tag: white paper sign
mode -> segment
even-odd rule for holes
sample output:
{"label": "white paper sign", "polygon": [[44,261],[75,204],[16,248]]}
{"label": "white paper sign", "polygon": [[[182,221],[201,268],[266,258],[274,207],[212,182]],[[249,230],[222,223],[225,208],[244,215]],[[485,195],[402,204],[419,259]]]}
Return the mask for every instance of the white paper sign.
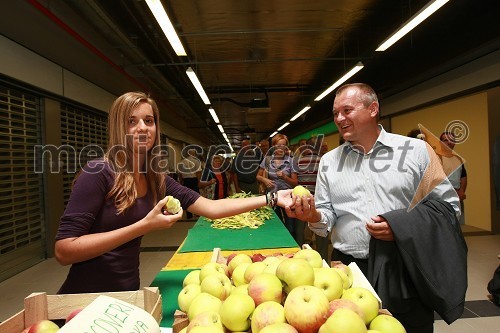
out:
{"label": "white paper sign", "polygon": [[101,295],[82,310],[58,331],[60,333],[151,333],[160,333],[160,328],[157,322],[149,313],[142,309],[129,303],[107,296]]}

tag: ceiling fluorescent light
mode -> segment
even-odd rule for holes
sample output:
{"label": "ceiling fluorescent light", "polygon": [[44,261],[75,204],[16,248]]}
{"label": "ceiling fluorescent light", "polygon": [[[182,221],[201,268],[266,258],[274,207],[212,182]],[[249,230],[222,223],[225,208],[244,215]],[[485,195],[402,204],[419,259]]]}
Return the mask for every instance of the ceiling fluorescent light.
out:
{"label": "ceiling fluorescent light", "polygon": [[217,127],[218,127],[220,132],[223,133],[224,133],[224,129],[223,129],[222,125],[218,124]]}
{"label": "ceiling fluorescent light", "polygon": [[405,23],[402,27],[385,40],[375,51],[384,51],[386,50],[418,25],[426,19],[450,0],[434,0],[430,2]]}
{"label": "ceiling fluorescent light", "polygon": [[312,106],[308,105],[305,107],[294,116],[290,119],[290,123],[291,122],[295,120],[311,108],[311,107]]}
{"label": "ceiling fluorescent light", "polygon": [[211,103],[202,86],[196,74],[190,66],[186,71],[186,73],[195,88],[205,104],[210,105]]}
{"label": "ceiling fluorescent light", "polygon": [[212,117],[216,124],[220,123],[219,119],[213,108],[209,108],[209,111]]}
{"label": "ceiling fluorescent light", "polygon": [[276,130],[279,131],[283,129],[291,123],[289,122],[284,123],[281,127],[280,127]]}
{"label": "ceiling fluorescent light", "polygon": [[272,133],[269,137],[271,138],[277,134],[279,133],[276,131]]}
{"label": "ceiling fluorescent light", "polygon": [[146,0],[147,4],[161,28],[175,52],[179,56],[188,56],[173,26],[160,0]]}
{"label": "ceiling fluorescent light", "polygon": [[322,99],[336,88],[346,81],[364,67],[364,65],[360,62],[358,62],[353,68],[322,93],[313,100],[315,101],[319,101]]}

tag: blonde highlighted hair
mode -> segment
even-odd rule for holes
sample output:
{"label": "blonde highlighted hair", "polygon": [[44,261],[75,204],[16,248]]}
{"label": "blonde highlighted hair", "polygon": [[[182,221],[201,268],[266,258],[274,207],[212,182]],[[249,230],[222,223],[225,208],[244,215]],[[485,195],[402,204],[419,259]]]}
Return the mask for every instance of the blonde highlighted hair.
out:
{"label": "blonde highlighted hair", "polygon": [[[127,92],[116,99],[113,103],[110,109],[108,119],[108,148],[104,158],[110,163],[111,168],[115,171],[115,181],[113,186],[107,195],[107,199],[113,199],[119,215],[121,214],[134,204],[138,196],[131,168],[133,155],[133,150],[127,142],[127,131],[129,124],[129,119],[132,113],[140,104],[145,103],[149,104],[152,108],[156,127],[156,135],[154,144],[152,149],[147,152],[146,164],[147,168],[145,169],[147,182],[149,191],[153,191],[153,204],[165,195],[165,173],[156,171],[152,164],[154,158],[152,151],[160,142],[159,110],[155,101],[147,94],[140,92]],[[126,147],[127,149],[117,149],[117,147]]]}

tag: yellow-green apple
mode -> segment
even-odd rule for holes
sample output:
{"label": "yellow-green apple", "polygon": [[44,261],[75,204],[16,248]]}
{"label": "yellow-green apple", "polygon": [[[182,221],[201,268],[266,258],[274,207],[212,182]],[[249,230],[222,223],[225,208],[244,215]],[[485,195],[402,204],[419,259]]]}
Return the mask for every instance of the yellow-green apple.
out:
{"label": "yellow-green apple", "polygon": [[302,249],[295,253],[293,257],[294,258],[304,259],[308,261],[310,265],[314,268],[319,268],[323,266],[323,260],[320,254],[316,250],[309,248],[307,249]]}
{"label": "yellow-green apple", "polygon": [[279,303],[281,303],[283,296],[283,291],[282,284],[279,278],[275,275],[268,273],[260,273],[253,277],[253,279],[249,282],[248,287],[248,294],[254,301],[256,306],[264,302],[269,301],[273,301]]}
{"label": "yellow-green apple", "polygon": [[203,327],[216,326],[223,330],[223,327],[220,316],[218,312],[210,311],[206,311],[201,313],[200,313],[193,318],[189,323],[188,327],[187,328],[187,332],[190,332],[194,327],[199,326]]}
{"label": "yellow-green apple", "polygon": [[186,286],[179,292],[178,297],[178,301],[179,309],[184,312],[187,312],[192,301],[197,295],[201,293],[201,286],[198,284],[189,284]]}
{"label": "yellow-green apple", "polygon": [[291,325],[287,323],[276,323],[264,327],[260,332],[261,333],[298,333],[298,331]]}
{"label": "yellow-green apple", "polygon": [[251,318],[251,332],[256,333],[260,332],[264,327],[276,323],[286,323],[284,307],[281,304],[274,301],[266,301],[256,306]]}
{"label": "yellow-green apple", "polygon": [[356,313],[350,309],[342,308],[334,312],[319,329],[318,333],[366,333],[367,329],[365,324],[362,318]]}
{"label": "yellow-green apple", "polygon": [[248,292],[249,284],[243,284],[236,287],[233,286],[233,288],[231,292],[231,294],[236,294],[241,293],[239,294],[244,294],[248,295]]}
{"label": "yellow-green apple", "polygon": [[268,273],[276,275],[276,271],[278,266],[281,262],[282,261],[278,259],[278,261],[274,261],[269,263],[265,263],[268,265],[264,268],[263,273]]}
{"label": "yellow-green apple", "polygon": [[244,284],[248,284],[246,283],[244,275],[246,270],[251,263],[242,263],[236,267],[233,272],[231,276],[232,281],[234,286],[238,286]]}
{"label": "yellow-green apple", "polygon": [[249,255],[242,253],[238,253],[240,254],[236,254],[227,264],[229,277],[230,276],[231,276],[234,270],[239,264],[244,263],[252,263],[252,259]]}
{"label": "yellow-green apple", "polygon": [[367,332],[368,333],[383,333],[377,330],[372,330],[368,329]]}
{"label": "yellow-green apple", "polygon": [[399,321],[399,320],[392,316],[384,314],[379,314],[370,322],[369,327],[370,330],[375,330],[381,333],[407,333],[404,327]]}
{"label": "yellow-green apple", "polygon": [[293,258],[289,258],[282,261],[278,266],[276,270],[276,275],[282,282],[284,290],[287,294],[296,287],[301,286],[307,285],[312,286],[314,282],[314,271],[312,267],[305,259]]}
{"label": "yellow-green apple", "polygon": [[250,318],[252,314],[255,309],[255,304],[253,300],[250,296],[242,294],[235,294],[230,296],[223,302],[219,312],[223,325],[229,330],[234,332],[235,331],[241,332],[246,331],[250,328]]}
{"label": "yellow-green apple", "polygon": [[343,280],[337,272],[331,268],[325,267],[314,269],[315,276],[313,285],[322,290],[323,290],[329,301],[340,298],[344,290],[343,287]]}
{"label": "yellow-green apple", "polygon": [[346,273],[342,270],[340,268],[332,267],[341,277],[343,281],[343,287],[345,290],[350,288],[352,284],[351,282],[350,284],[350,280]]}
{"label": "yellow-green apple", "polygon": [[361,309],[364,315],[364,321],[367,326],[378,314],[379,308],[379,303],[377,299],[370,290],[362,287],[352,287],[343,291],[342,299],[347,299],[352,301],[358,305]]}
{"label": "yellow-green apple", "polygon": [[218,298],[212,295],[207,293],[201,292],[192,300],[187,312],[188,319],[191,320],[200,313],[211,310],[212,311],[219,312],[222,304],[222,301]]}
{"label": "yellow-green apple", "polygon": [[187,327],[185,327],[178,332],[180,333],[187,333]]}
{"label": "yellow-green apple", "polygon": [[224,301],[229,295],[231,293],[232,287],[231,281],[228,276],[221,273],[214,273],[204,278],[200,286],[202,292],[206,292]]}
{"label": "yellow-green apple", "polygon": [[210,262],[205,264],[201,267],[200,274],[200,283],[202,282],[205,277],[211,275],[215,273],[221,273],[225,275],[228,275],[228,270],[227,265],[220,263],[214,262]]}
{"label": "yellow-green apple", "polygon": [[65,323],[67,323],[73,318],[80,312],[84,309],[83,308],[80,308],[76,309],[70,312],[70,313],[67,317],[66,316]]}
{"label": "yellow-green apple", "polygon": [[49,320],[44,319],[37,322],[31,326],[28,332],[31,333],[54,333],[58,331],[59,331],[59,326],[53,322]]}
{"label": "yellow-green apple", "polygon": [[263,271],[267,266],[264,262],[260,261],[261,262],[253,262],[249,265],[245,271],[244,276],[246,283],[249,283],[252,279],[252,278],[258,274],[262,273]]}
{"label": "yellow-green apple", "polygon": [[307,196],[311,194],[310,191],[303,186],[301,185],[296,185],[292,191],[292,193],[293,195],[302,197],[303,196]]}
{"label": "yellow-green apple", "polygon": [[349,287],[351,287],[353,283],[353,275],[350,267],[339,261],[335,261],[332,266],[333,268],[337,268],[344,272],[347,275],[349,283]]}
{"label": "yellow-green apple", "polygon": [[315,332],[326,322],[329,303],[328,299],[321,289],[313,286],[303,285],[305,286],[299,286],[291,290],[287,296],[284,305],[286,321],[296,328],[300,332]]}
{"label": "yellow-green apple", "polygon": [[200,278],[200,270],[198,269],[196,270],[194,270],[188,273],[183,280],[183,287],[184,287],[189,284],[197,284],[199,285],[201,283]]}
{"label": "yellow-green apple", "polygon": [[172,196],[167,196],[168,200],[164,208],[168,213],[172,214],[176,214],[182,209],[180,201]]}
{"label": "yellow-green apple", "polygon": [[282,259],[278,258],[280,257],[274,256],[268,256],[263,260],[264,264],[265,262],[268,266],[273,263],[277,263],[281,262]]}
{"label": "yellow-green apple", "polygon": [[357,304],[350,300],[341,298],[339,299],[335,299],[331,301],[330,300],[329,306],[328,317],[332,315],[335,311],[341,308],[346,308],[351,310],[358,314],[364,320],[365,315],[364,314],[362,310]]}
{"label": "yellow-green apple", "polygon": [[224,333],[224,330],[216,326],[210,326],[206,327],[200,326],[196,326],[198,327],[194,327],[190,332],[191,333]]}

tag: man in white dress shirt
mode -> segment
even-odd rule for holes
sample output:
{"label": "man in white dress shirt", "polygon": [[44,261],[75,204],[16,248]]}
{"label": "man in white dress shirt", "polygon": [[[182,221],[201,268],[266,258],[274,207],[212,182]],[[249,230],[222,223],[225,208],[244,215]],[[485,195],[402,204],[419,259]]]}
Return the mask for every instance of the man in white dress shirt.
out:
{"label": "man in white dress shirt", "polygon": [[[399,209],[410,209],[425,198],[436,198],[446,201],[452,205],[458,218],[460,216],[459,201],[455,191],[446,177],[432,148],[424,141],[386,132],[378,123],[379,107],[377,95],[370,86],[360,83],[343,85],[337,91],[333,107],[334,120],[345,143],[321,157],[317,179],[315,195],[304,198],[297,197],[293,208],[287,207],[287,214],[307,222],[312,231],[323,237],[331,230],[331,239],[333,247],[332,260],[339,260],[346,264],[354,261],[367,274],[370,237],[393,242],[394,237],[388,223],[380,214]],[[418,304],[413,316],[421,316],[423,326],[411,328],[403,322],[408,332],[432,332],[433,322],[433,311]]]}

